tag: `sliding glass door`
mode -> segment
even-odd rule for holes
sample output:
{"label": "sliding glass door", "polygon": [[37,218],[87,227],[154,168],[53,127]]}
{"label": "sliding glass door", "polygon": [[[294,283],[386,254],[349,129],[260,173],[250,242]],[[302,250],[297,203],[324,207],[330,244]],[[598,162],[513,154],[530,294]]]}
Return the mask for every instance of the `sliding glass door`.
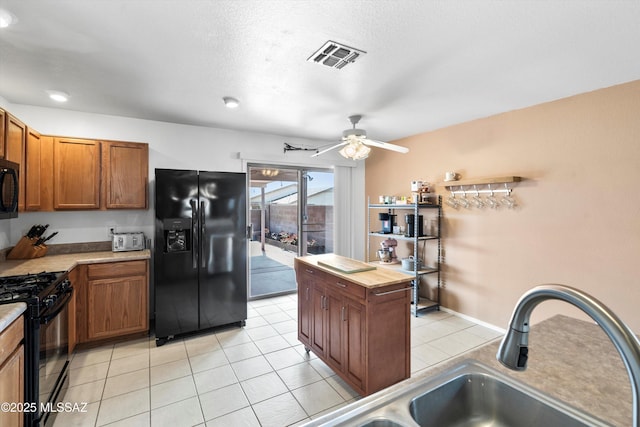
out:
{"label": "sliding glass door", "polygon": [[327,253],[333,251],[333,170],[319,170],[286,166],[249,165],[249,173],[250,221],[252,229],[249,288],[249,298],[253,299],[295,292],[296,286],[293,264],[294,257],[301,255]]}

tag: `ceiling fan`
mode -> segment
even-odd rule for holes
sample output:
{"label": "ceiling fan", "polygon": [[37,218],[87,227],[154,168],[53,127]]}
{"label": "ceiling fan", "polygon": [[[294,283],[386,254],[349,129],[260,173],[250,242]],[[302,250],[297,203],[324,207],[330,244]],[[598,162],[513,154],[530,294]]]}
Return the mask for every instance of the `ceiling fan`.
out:
{"label": "ceiling fan", "polygon": [[343,131],[342,142],[324,150],[315,153],[312,157],[318,156],[339,147],[344,147],[338,152],[344,157],[349,159],[358,160],[367,158],[371,150],[370,146],[381,148],[394,151],[401,153],[408,153],[410,149],[400,146],[385,142],[374,140],[368,138],[365,130],[355,128],[362,117],[361,115],[353,115],[348,118],[352,124],[353,128],[349,129]]}

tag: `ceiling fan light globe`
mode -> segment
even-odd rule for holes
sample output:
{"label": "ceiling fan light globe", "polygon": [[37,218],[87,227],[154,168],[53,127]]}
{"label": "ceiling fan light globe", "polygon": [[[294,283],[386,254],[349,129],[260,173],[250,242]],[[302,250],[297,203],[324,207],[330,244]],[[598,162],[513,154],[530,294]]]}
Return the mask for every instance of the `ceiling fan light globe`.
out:
{"label": "ceiling fan light globe", "polygon": [[356,145],[350,142],[349,144],[342,148],[339,152],[342,156],[346,158],[351,159],[356,155],[357,149]]}
{"label": "ceiling fan light globe", "polygon": [[354,158],[354,160],[359,160],[364,159],[368,157],[370,152],[371,152],[371,148],[363,144],[360,144],[357,149]]}
{"label": "ceiling fan light globe", "polygon": [[351,140],[350,140],[348,144],[339,151],[342,156],[346,158],[356,160],[360,160],[368,157],[371,150],[369,147],[363,144],[356,138]]}

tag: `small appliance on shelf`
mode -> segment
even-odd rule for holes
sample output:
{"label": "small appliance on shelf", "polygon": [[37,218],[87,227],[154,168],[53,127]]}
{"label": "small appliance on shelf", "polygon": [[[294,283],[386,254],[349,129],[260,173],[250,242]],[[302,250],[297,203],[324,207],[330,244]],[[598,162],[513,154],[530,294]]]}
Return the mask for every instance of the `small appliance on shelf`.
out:
{"label": "small appliance on shelf", "polygon": [[397,247],[397,239],[389,238],[381,242],[381,248],[378,252],[378,257],[381,263],[386,264],[390,264],[397,263],[397,257],[395,248]]}
{"label": "small appliance on shelf", "polygon": [[391,234],[396,221],[395,220],[396,216],[395,214],[385,213],[379,213],[378,216],[382,224],[382,228],[381,233],[384,234]]}
{"label": "small appliance on shelf", "polygon": [[430,183],[425,181],[419,180],[415,180],[411,182],[411,190],[413,199],[416,203],[420,204],[429,202],[428,196],[430,189]]}

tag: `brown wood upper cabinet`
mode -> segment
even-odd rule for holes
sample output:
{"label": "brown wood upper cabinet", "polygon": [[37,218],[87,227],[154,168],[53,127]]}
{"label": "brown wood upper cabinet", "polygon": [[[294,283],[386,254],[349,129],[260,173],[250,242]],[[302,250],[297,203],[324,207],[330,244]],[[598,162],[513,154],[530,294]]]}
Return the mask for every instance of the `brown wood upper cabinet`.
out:
{"label": "brown wood upper cabinet", "polygon": [[42,135],[22,122],[7,111],[0,109],[0,157],[19,164],[19,211],[85,210],[94,209],[148,209],[148,143],[139,143],[62,137]]}
{"label": "brown wood upper cabinet", "polygon": [[37,211],[41,209],[42,203],[42,176],[41,172],[42,164],[42,137],[38,132],[31,128],[27,127],[25,151],[25,184],[24,188],[25,206],[25,211]]}
{"label": "brown wood upper cabinet", "polygon": [[[43,201],[41,210],[129,209],[148,209],[148,144],[118,141],[103,141],[88,139],[57,137],[43,137],[42,150],[42,176],[41,180]],[[53,182],[53,191],[47,189],[46,176],[50,176]],[[47,150],[53,151],[50,156]]]}
{"label": "brown wood upper cabinet", "polygon": [[101,159],[100,142],[95,140],[55,137],[53,145],[54,152],[53,175],[54,184],[53,201],[53,208],[57,210],[67,210],[100,209],[100,169]]}
{"label": "brown wood upper cabinet", "polygon": [[[26,132],[26,125],[14,116],[5,111],[5,143],[4,151],[5,159],[19,164],[19,188],[24,190],[26,181],[24,161],[25,157]],[[19,211],[24,211],[25,207],[25,191],[19,191],[18,208]]]}
{"label": "brown wood upper cabinet", "polygon": [[148,185],[148,144],[116,141],[102,141],[102,193],[104,197],[103,206],[107,209],[146,209],[148,205],[147,189]]}

